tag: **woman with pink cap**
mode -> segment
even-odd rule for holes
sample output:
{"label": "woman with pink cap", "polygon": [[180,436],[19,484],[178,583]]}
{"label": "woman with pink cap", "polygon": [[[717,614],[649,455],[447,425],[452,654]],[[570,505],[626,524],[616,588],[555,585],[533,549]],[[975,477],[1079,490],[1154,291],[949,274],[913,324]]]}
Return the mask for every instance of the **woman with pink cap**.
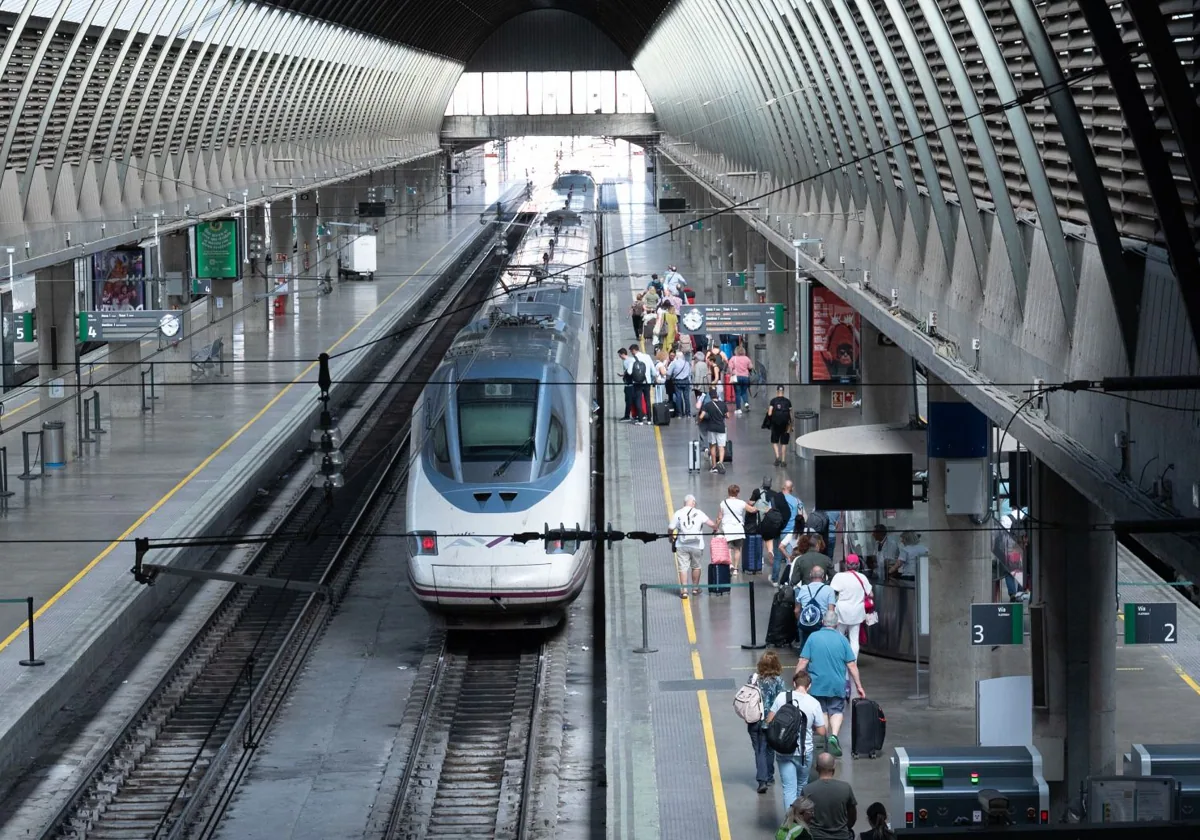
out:
{"label": "woman with pink cap", "polygon": [[859,570],[860,560],[856,554],[848,554],[845,559],[846,570],[835,574],[829,584],[836,594],[837,598],[835,605],[838,621],[837,630],[847,637],[857,661],[860,647],[860,632],[868,612],[873,612],[874,608],[872,584]]}

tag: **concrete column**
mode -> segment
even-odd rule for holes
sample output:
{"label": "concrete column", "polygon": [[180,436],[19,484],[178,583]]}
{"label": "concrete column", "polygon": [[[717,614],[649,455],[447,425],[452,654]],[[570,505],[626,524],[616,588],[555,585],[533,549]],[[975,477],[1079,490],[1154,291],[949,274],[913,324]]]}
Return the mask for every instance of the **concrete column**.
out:
{"label": "concrete column", "polygon": [[1046,686],[1046,708],[1034,708],[1034,740],[1047,756],[1047,769],[1057,766],[1060,755],[1064,772],[1061,783],[1051,774],[1052,803],[1057,813],[1077,798],[1081,783],[1090,775],[1115,773],[1117,750],[1115,727],[1116,565],[1114,538],[1110,531],[1093,531],[1094,526],[1106,523],[1102,513],[1048,467],[1039,463],[1036,468],[1034,504],[1038,521],[1059,523],[1061,527],[1038,529],[1034,534],[1035,609],[1043,610],[1044,640],[1034,639],[1033,645],[1042,645]]}
{"label": "concrete column", "polygon": [[867,424],[893,424],[906,423],[916,411],[912,403],[912,364],[908,354],[894,345],[882,346],[879,340],[882,334],[872,325],[864,320],[862,324],[861,345],[862,383],[859,392],[862,403],[862,423]]}
{"label": "concrete column", "polygon": [[[129,418],[143,416],[142,372],[149,369],[149,365],[142,362],[141,345],[138,341],[110,343],[106,360],[110,366],[104,369],[108,387],[103,391],[107,399],[109,412],[112,417]],[[155,365],[154,374],[157,385],[166,374],[165,369],[174,365]],[[151,395],[149,375],[147,373],[145,397],[148,401]],[[163,396],[156,388],[156,394]]]}
{"label": "concrete column", "polygon": [[[66,426],[66,446],[68,458],[77,437],[75,430],[75,359],[78,328],[76,317],[74,269],[70,262],[35,272],[36,326],[40,384],[38,409],[51,409],[42,415],[41,422],[64,422]],[[28,428],[40,428],[40,424]]]}
{"label": "concrete column", "polygon": [[312,285],[322,276],[324,270],[318,268],[320,253],[317,235],[317,204],[315,191],[301,193],[297,200],[296,234],[297,238],[297,261],[296,272],[299,277],[303,278],[302,282]]}
{"label": "concrete column", "polygon": [[267,277],[274,272],[274,256],[279,244],[275,238],[276,216],[284,206],[281,202],[273,205],[269,202],[250,211],[250,232],[261,237],[260,258],[252,258],[250,265],[243,268],[241,311],[244,335],[261,335],[268,332],[271,313],[268,290],[275,284]]}
{"label": "concrete column", "polygon": [[[971,645],[970,604],[990,602],[992,598],[990,547],[989,532],[976,526],[968,516],[948,515],[946,511],[946,459],[931,456],[929,461],[928,532],[925,536],[929,548],[930,670],[929,704],[931,708],[973,708],[975,704],[975,684],[978,679],[992,677],[990,670],[985,672],[982,650]],[[962,403],[962,398],[948,386],[930,381],[929,402]],[[938,433],[931,425],[930,436]]]}

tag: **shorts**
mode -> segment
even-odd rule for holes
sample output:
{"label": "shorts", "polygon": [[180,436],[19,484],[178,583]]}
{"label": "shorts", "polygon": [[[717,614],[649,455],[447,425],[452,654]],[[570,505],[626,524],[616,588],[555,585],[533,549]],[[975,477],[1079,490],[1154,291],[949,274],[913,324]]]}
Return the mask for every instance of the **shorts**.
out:
{"label": "shorts", "polygon": [[826,717],[837,714],[844,714],[846,703],[846,699],[842,697],[816,697],[821,706],[822,710]]}
{"label": "shorts", "polygon": [[771,426],[771,433],[770,440],[772,444],[780,444],[787,445],[790,441],[790,433],[786,427],[779,427]]}
{"label": "shorts", "polygon": [[710,446],[714,446],[725,447],[727,440],[727,433],[723,432],[705,432],[705,437],[706,443]]}
{"label": "shorts", "polygon": [[701,562],[704,552],[703,547],[687,546],[677,544],[675,555],[677,566],[680,574],[686,573],[689,569],[698,570],[701,568]]}

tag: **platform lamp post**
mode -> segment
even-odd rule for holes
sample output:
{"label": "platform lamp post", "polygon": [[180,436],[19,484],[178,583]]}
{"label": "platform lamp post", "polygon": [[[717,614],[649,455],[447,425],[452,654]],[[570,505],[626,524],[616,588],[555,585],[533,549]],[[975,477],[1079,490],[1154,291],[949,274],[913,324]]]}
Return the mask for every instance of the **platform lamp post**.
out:
{"label": "platform lamp post", "polygon": [[331,380],[328,353],[322,353],[319,357],[318,385],[320,389],[319,399],[322,405],[318,428],[311,433],[310,442],[314,445],[313,464],[319,468],[313,478],[313,486],[323,491],[328,502],[332,500],[333,491],[344,487],[344,477],[342,473],[344,458],[340,450],[342,439],[340,430],[329,409]]}

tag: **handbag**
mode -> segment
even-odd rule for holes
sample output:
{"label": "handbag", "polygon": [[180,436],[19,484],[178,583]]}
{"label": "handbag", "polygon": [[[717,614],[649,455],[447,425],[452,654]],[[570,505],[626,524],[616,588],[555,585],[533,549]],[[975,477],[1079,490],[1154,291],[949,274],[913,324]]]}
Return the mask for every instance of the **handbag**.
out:
{"label": "handbag", "polygon": [[868,641],[867,623],[859,624],[859,642],[860,646],[866,645]]}
{"label": "handbag", "polygon": [[879,616],[875,609],[874,599],[872,594],[865,586],[861,573],[855,573],[856,578],[860,584],[864,591],[864,609],[866,614],[862,626],[860,626],[860,642],[865,642],[866,627],[876,625],[879,620]]}

